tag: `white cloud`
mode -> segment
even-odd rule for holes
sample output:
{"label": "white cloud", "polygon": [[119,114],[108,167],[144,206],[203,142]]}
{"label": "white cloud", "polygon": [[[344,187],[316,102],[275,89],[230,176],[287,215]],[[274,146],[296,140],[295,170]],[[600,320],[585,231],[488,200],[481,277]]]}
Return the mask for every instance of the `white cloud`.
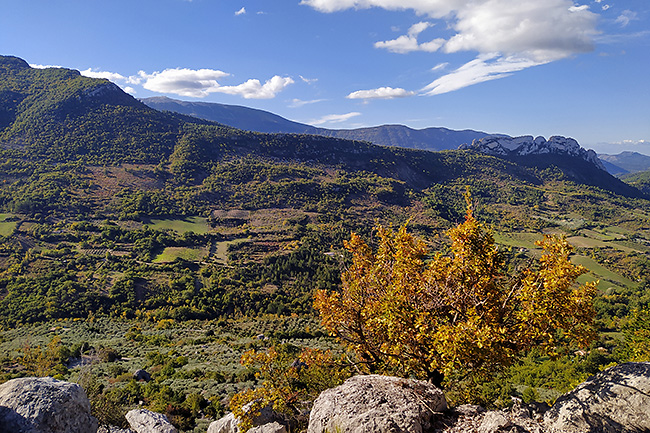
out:
{"label": "white cloud", "polygon": [[245,7],[242,7],[241,9],[235,12],[236,17],[237,16],[241,15],[246,14],[246,10]]}
{"label": "white cloud", "polygon": [[374,7],[378,7],[389,10],[406,10],[411,9],[420,14],[426,14],[430,16],[439,18],[443,17],[459,7],[460,5],[467,4],[469,0],[302,0],[300,4],[308,5],[319,11],[329,13],[352,8],[359,9],[364,9]]}
{"label": "white cloud", "polygon": [[297,108],[302,107],[302,106],[316,103],[324,101],[326,99],[322,99],[306,100],[308,101],[297,99],[297,98],[292,100],[290,105],[288,106],[291,108]]}
{"label": "white cloud", "polygon": [[506,77],[517,71],[545,63],[535,61],[530,59],[513,57],[503,57],[496,54],[484,54],[469,62],[452,72],[437,79],[421,90],[428,95],[434,95],[446,93],[453,91],[475,84]]}
{"label": "white cloud", "polygon": [[313,125],[319,125],[327,123],[339,123],[344,122],[354,117],[361,115],[361,113],[357,112],[352,112],[344,114],[333,114],[324,116],[318,119],[306,123]]}
{"label": "white cloud", "polygon": [[622,27],[626,27],[631,21],[639,19],[637,17],[637,13],[629,10],[624,10],[621,14],[615,21],[616,23],[621,25]]}
{"label": "white cloud", "polygon": [[604,11],[608,10],[611,6],[606,4],[602,6],[602,10]]}
{"label": "white cloud", "polygon": [[390,99],[407,97],[415,95],[415,92],[409,91],[401,88],[381,87],[380,88],[368,90],[361,90],[353,92],[346,96],[347,99],[362,99],[366,100],[373,99]]}
{"label": "white cloud", "polygon": [[135,94],[137,93],[135,89],[133,87],[127,86],[122,89],[127,93],[131,94]]}
{"label": "white cloud", "polygon": [[125,80],[125,77],[118,73],[103,71],[92,70],[91,67],[87,69],[79,72],[81,75],[92,78],[98,78],[107,79],[111,81],[116,81]]}
{"label": "white cloud", "polygon": [[302,75],[299,75],[300,79],[304,82],[308,84],[310,84],[314,83],[318,81],[318,78],[314,78],[312,79],[303,77]]}
{"label": "white cloud", "polygon": [[154,72],[150,74],[144,71],[140,71],[135,75],[124,78],[127,84],[140,85],[146,89],[154,92],[174,94],[182,96],[201,98],[213,93],[222,93],[242,96],[247,99],[267,99],[275,97],[278,92],[282,91],[285,87],[294,82],[292,78],[275,76],[268,80],[262,85],[258,79],[250,79],[243,83],[235,86],[224,86],[218,81],[231,75],[220,70],[208,69],[195,70],[186,68],[165,69],[161,72]]}
{"label": "white cloud", "polygon": [[574,5],[573,0],[360,0],[302,0],[301,4],[307,5],[323,12],[332,12],[345,9],[378,7],[389,10],[403,10],[410,9],[419,14],[439,19],[446,18],[449,28],[456,32],[444,45],[445,52],[476,51],[480,53],[499,52],[505,55],[525,56],[539,61],[561,59],[574,54],[592,50],[594,37],[597,33],[596,28],[597,15],[589,10],[587,5]]}
{"label": "white cloud", "polygon": [[178,68],[174,69],[167,69],[161,72],[154,72],[150,75],[141,70],[138,78],[132,77],[127,81],[131,84],[138,84],[139,79],[144,88],[155,92],[176,94],[181,96],[198,97],[204,97],[211,93],[215,92],[221,85],[216,81],[229,75],[229,74],[219,70],[205,69],[194,70],[186,68]]}
{"label": "white cloud", "polygon": [[[446,21],[445,39],[438,38],[424,44],[418,43],[417,38],[422,31],[432,25],[421,21],[410,28],[408,34],[393,40],[378,42],[374,46],[402,53],[414,51],[440,51],[451,53],[467,51],[477,53],[476,59],[435,81],[425,88],[429,94],[445,93],[469,85],[504,77],[526,68],[570,57],[576,54],[592,51],[598,32],[596,28],[598,15],[590,11],[588,5],[574,4],[573,0],[302,0],[301,4],[309,6],[322,12],[331,12],[353,8],[358,9],[376,7],[388,10],[410,10],[433,19],[442,19]],[[633,17],[628,14],[620,17],[618,22],[625,27]],[[453,32],[449,38],[446,34],[449,30]]]}
{"label": "white cloud", "polygon": [[384,48],[392,52],[404,54],[415,51],[435,52],[446,42],[441,37],[425,43],[418,43],[418,37],[421,32],[434,25],[428,22],[420,22],[411,26],[408,31],[407,35],[402,35],[395,39],[386,41],[380,41],[373,44],[377,48]]}
{"label": "white cloud", "polygon": [[139,71],[138,75],[133,75],[126,78],[126,82],[129,84],[138,85],[140,85],[144,79],[143,77],[147,75],[146,74],[143,70]]}
{"label": "white cloud", "polygon": [[289,77],[281,77],[277,75],[266,81],[263,86],[258,79],[250,79],[244,83],[236,86],[219,86],[212,91],[241,96],[246,99],[269,99],[273,98],[281,91],[295,81]]}
{"label": "white cloud", "polygon": [[49,65],[33,64],[29,64],[30,67],[38,69],[57,68],[62,68],[62,66],[54,65]]}
{"label": "white cloud", "polygon": [[540,62],[558,60],[578,53],[591,51],[593,47],[593,38],[597,33],[595,28],[597,15],[582,7],[575,7],[570,0],[546,0],[542,1],[532,0],[482,0],[473,7],[466,7],[456,11],[455,35],[448,40],[444,47],[445,52],[474,51],[481,53],[498,52],[506,56],[523,57]]}

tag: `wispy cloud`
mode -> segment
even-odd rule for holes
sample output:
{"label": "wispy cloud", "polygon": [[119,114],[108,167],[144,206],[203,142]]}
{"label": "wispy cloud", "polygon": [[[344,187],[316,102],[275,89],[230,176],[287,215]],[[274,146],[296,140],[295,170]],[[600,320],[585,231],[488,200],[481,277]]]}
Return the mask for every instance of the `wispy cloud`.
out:
{"label": "wispy cloud", "polygon": [[530,67],[539,65],[545,63],[529,59],[512,57],[502,57],[497,54],[484,54],[469,62],[452,72],[437,79],[421,90],[428,95],[434,95],[446,93],[457,90],[472,85],[484,82],[506,77],[513,73]]}
{"label": "wispy cloud", "polygon": [[650,34],[650,30],[638,31],[640,32],[621,34],[615,34],[601,35],[596,38],[597,42],[604,44],[617,44],[624,43],[630,40],[648,37]]}
{"label": "wispy cloud", "polygon": [[449,64],[448,62],[442,62],[444,63],[440,63],[432,68],[431,71],[437,71],[446,69]]}
{"label": "wispy cloud", "polygon": [[318,119],[313,120],[306,123],[313,125],[320,125],[328,123],[341,123],[346,121],[354,117],[361,115],[361,113],[357,112],[351,112],[344,114],[333,114],[324,116]]}
{"label": "wispy cloud", "polygon": [[[407,34],[392,40],[376,42],[375,46],[400,53],[408,53],[414,51],[441,51],[445,53],[477,52],[476,58],[426,87],[428,94],[437,94],[459,89],[469,85],[505,77],[523,69],[562,59],[593,50],[595,37],[599,34],[596,28],[598,15],[590,11],[587,5],[574,4],[572,0],[435,0],[301,0],[302,4],[326,13],[353,8],[358,9],[376,7],[388,10],[414,10],[417,14],[434,19],[444,19],[447,25],[439,37],[421,45],[417,40],[423,31],[431,27],[431,23],[422,21],[411,26]],[[623,15],[618,24],[626,25],[633,16]]]}
{"label": "wispy cloud", "polygon": [[346,96],[347,99],[361,99],[365,100],[376,99],[387,99],[402,98],[411,96],[415,95],[415,92],[406,90],[402,88],[381,87],[374,89],[366,90],[362,90],[356,91],[351,93]]}
{"label": "wispy cloud", "polygon": [[420,22],[411,26],[408,31],[407,35],[402,35],[395,39],[386,41],[380,41],[373,44],[377,48],[383,48],[389,51],[403,54],[415,51],[435,52],[445,43],[445,39],[439,38],[423,43],[418,43],[418,35],[429,27],[433,26],[433,24],[426,22]]}
{"label": "wispy cloud", "polygon": [[235,12],[235,16],[238,16],[246,14],[246,10],[245,7],[242,7],[242,8]]}
{"label": "wispy cloud", "polygon": [[288,106],[291,108],[298,108],[303,106],[320,102],[324,101],[325,99],[303,100],[297,99],[297,98],[292,100],[290,105]]}
{"label": "wispy cloud", "polygon": [[304,82],[308,84],[312,84],[318,81],[318,78],[306,78],[301,75],[299,75],[300,79]]}
{"label": "wispy cloud", "polygon": [[615,22],[623,27],[624,27],[628,26],[631,21],[639,19],[638,18],[638,14],[635,12],[629,10],[625,10],[616,18]]}

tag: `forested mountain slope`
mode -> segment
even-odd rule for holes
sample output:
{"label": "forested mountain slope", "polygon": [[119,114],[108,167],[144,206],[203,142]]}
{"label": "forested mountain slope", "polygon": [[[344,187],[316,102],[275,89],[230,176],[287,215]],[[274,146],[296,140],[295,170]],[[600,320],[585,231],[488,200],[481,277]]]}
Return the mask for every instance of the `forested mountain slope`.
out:
{"label": "forested mountain slope", "polygon": [[[441,243],[437,235],[463,218],[463,194],[469,187],[478,204],[477,215],[503,233],[552,231],[582,236],[599,227],[620,227],[628,243],[613,247],[615,251],[628,251],[635,264],[643,259],[648,203],[635,188],[621,189],[619,181],[589,162],[566,155],[507,158],[469,150],[435,152],[373,145],[367,142],[302,134],[265,134],[244,131],[206,121],[151,109],[106,80],[87,78],[66,68],[34,69],[16,57],[0,57],[0,205],[5,213],[0,214],[0,322],[7,324],[89,314],[154,314],[207,318],[235,312],[309,312],[311,290],[338,284],[342,243],[354,230],[367,235],[375,222],[400,224],[408,220],[411,228],[433,243]],[[645,279],[637,264],[619,267],[626,276],[612,279],[616,287],[639,286],[631,280]],[[603,234],[604,238],[619,241],[619,235]],[[618,256],[613,253],[602,254],[603,260]],[[502,240],[512,247],[513,237]],[[522,243],[534,250],[529,240]]]}

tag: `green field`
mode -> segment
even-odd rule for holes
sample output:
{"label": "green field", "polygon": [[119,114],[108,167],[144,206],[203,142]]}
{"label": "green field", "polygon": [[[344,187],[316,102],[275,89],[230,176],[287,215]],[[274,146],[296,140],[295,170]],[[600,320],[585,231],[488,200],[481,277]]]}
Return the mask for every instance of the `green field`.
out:
{"label": "green field", "polygon": [[205,234],[209,232],[211,228],[207,221],[207,218],[195,216],[194,217],[159,219],[151,219],[148,223],[152,228],[162,230],[172,230],[178,233],[193,232],[197,234]]}
{"label": "green field", "polygon": [[246,239],[235,239],[233,240],[218,242],[216,246],[214,254],[214,258],[222,262],[227,262],[228,248],[231,245],[249,241]]}
{"label": "green field", "polygon": [[197,262],[203,260],[207,256],[207,252],[205,248],[196,248],[174,247],[166,247],[161,254],[160,254],[152,261],[155,263],[165,263],[172,262],[177,259],[184,259],[182,260]]}
{"label": "green field", "polygon": [[575,247],[580,248],[602,248],[607,247],[608,244],[602,240],[589,237],[581,236],[574,236],[566,238],[568,242]]}
{"label": "green field", "polygon": [[580,255],[572,255],[571,260],[574,264],[578,264],[586,267],[590,272],[579,279],[579,282],[592,281],[596,279],[600,280],[599,289],[605,290],[613,286],[612,284],[618,287],[635,287],[639,284],[631,280],[611,271],[592,259],[588,257]]}
{"label": "green field", "polygon": [[6,221],[15,216],[12,214],[4,213],[0,213],[0,236],[10,236],[16,227],[17,223],[16,221]]}
{"label": "green field", "polygon": [[626,237],[622,234],[611,231],[597,231],[589,229],[584,229],[579,232],[584,236],[594,239],[605,241],[609,241],[623,239]]}
{"label": "green field", "polygon": [[543,239],[543,235],[536,233],[520,233],[511,232],[507,233],[494,233],[494,238],[496,243],[503,245],[509,246],[529,249],[530,250],[539,249],[539,247],[535,245],[535,242]]}

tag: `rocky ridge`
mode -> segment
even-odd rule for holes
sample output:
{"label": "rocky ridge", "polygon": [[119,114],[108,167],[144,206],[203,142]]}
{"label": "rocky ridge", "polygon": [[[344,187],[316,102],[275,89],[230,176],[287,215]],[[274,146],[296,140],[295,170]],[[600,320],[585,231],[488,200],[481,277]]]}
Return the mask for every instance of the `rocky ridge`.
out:
{"label": "rocky ridge", "polygon": [[463,144],[458,149],[468,149],[491,155],[500,156],[521,156],[551,154],[563,154],[581,158],[596,165],[600,170],[607,171],[601,160],[598,157],[595,151],[583,149],[575,139],[558,136],[552,136],[547,140],[543,137],[524,136],[516,137],[494,136],[490,136],[473,141],[471,144]]}
{"label": "rocky ridge", "polygon": [[[382,433],[387,432],[402,433],[462,433],[467,432],[490,433],[508,432],[527,433],[635,433],[650,432],[650,362],[620,364],[591,377],[573,390],[557,399],[552,408],[543,403],[522,404],[521,400],[506,410],[487,411],[479,406],[465,405],[448,410],[443,392],[424,381],[374,375],[353,377],[340,386],[323,392],[315,401],[309,419],[308,433]],[[93,433],[98,431],[97,421],[90,413],[90,405],[84,391],[79,385],[47,378],[23,378],[10,380],[0,386],[0,433]],[[114,433],[176,433],[175,429],[164,415],[136,408],[126,415],[130,425],[128,430],[102,427],[99,431]],[[281,424],[281,418],[270,415],[256,420],[252,433],[285,433],[294,429]],[[223,419],[212,423],[207,432],[240,433],[238,421],[230,413]]]}

